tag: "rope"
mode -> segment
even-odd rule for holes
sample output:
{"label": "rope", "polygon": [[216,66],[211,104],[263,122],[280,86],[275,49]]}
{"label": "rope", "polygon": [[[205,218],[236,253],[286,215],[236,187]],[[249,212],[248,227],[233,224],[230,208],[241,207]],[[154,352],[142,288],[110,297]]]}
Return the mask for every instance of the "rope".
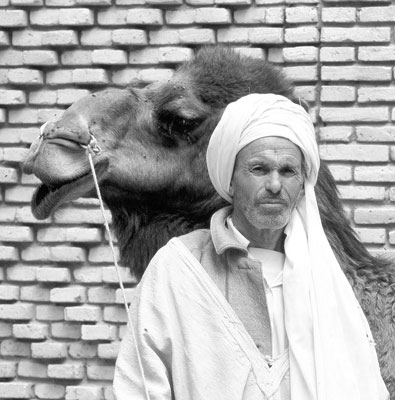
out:
{"label": "rope", "polygon": [[125,308],[128,320],[131,330],[139,367],[143,382],[146,400],[150,400],[150,396],[147,388],[147,384],[144,372],[144,370],[139,350],[137,344],[135,332],[133,324],[130,313],[129,313],[126,295],[116,255],[111,232],[109,226],[107,218],[105,214],[104,206],[92,158],[92,154],[98,154],[101,150],[93,136],[91,136],[91,142],[86,146],[81,146],[86,148],[89,160],[91,170],[96,190],[100,205],[101,212],[104,220],[104,225],[109,237],[109,243],[111,248],[113,259],[119,282],[123,298],[123,301]]}

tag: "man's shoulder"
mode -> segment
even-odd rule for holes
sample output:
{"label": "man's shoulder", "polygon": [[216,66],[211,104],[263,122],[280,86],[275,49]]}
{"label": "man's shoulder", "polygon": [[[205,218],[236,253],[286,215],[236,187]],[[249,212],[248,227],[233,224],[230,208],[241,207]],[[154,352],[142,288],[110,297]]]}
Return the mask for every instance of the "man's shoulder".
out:
{"label": "man's shoulder", "polygon": [[193,231],[189,233],[178,237],[178,238],[191,252],[199,261],[202,252],[209,247],[213,247],[210,230],[208,229],[199,229]]}

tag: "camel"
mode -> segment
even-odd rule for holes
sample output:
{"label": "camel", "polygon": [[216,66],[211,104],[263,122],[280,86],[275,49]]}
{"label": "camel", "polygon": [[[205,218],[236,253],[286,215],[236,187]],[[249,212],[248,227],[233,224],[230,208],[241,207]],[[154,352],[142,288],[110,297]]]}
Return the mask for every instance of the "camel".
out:
{"label": "camel", "polygon": [[[68,108],[59,119],[47,123],[41,139],[33,143],[24,165],[24,172],[35,174],[42,182],[34,194],[31,202],[33,215],[39,219],[46,218],[60,205],[80,197],[96,197],[86,151],[80,145],[87,145],[93,135],[102,151],[93,158],[103,198],[110,211],[123,265],[128,266],[139,279],[153,254],[172,237],[181,235],[196,229],[208,227],[210,216],[225,203],[215,192],[209,180],[205,160],[205,151],[211,134],[227,104],[249,93],[277,93],[298,102],[292,84],[279,69],[267,63],[239,55],[227,48],[207,47],[198,51],[194,59],[181,65],[169,81],[151,84],[144,87],[128,87],[124,89],[108,89],[80,99]],[[393,399],[395,395],[395,268],[393,262],[371,256],[358,239],[344,213],[336,188],[335,182],[327,166],[322,162],[316,191],[322,222],[330,243],[369,321],[375,341],[382,374]]]}

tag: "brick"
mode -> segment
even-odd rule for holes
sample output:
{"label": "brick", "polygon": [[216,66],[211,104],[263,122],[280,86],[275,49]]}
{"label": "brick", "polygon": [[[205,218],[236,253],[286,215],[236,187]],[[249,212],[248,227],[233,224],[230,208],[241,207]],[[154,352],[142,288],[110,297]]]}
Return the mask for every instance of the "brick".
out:
{"label": "brick", "polygon": [[18,85],[18,84],[29,85],[39,85],[43,84],[43,75],[41,71],[31,69],[23,68],[16,68],[9,71],[8,78],[10,83]]}
{"label": "brick", "polygon": [[2,356],[9,357],[25,357],[23,358],[29,357],[30,353],[30,343],[18,341],[16,341],[13,339],[5,339],[1,341],[0,346],[0,352]]}
{"label": "brick", "polygon": [[345,161],[343,160],[352,161],[377,162],[381,162],[388,161],[389,156],[388,151],[388,146],[380,145],[368,145],[346,144],[338,144],[334,145],[330,144],[331,145],[320,145],[320,155],[323,160],[331,161],[336,160]]}
{"label": "brick", "polygon": [[27,12],[22,10],[0,10],[0,27],[13,28],[18,28],[27,26]]}
{"label": "brick", "polygon": [[15,285],[3,284],[1,285],[0,286],[0,301],[14,301],[18,300],[19,296],[19,287]]}
{"label": "brick", "polygon": [[304,82],[317,81],[318,77],[318,73],[316,64],[311,66],[294,66],[284,67],[283,70],[288,78],[295,82]]}
{"label": "brick", "polygon": [[88,65],[92,65],[92,51],[90,50],[70,50],[72,51],[67,51],[63,52],[61,58],[63,66],[64,65],[79,65],[83,66]]}
{"label": "brick", "polygon": [[390,42],[391,36],[390,27],[350,27],[346,28],[330,27],[323,27],[321,33],[321,41],[324,43],[348,43],[352,42],[356,43],[373,42]]}
{"label": "brick", "polygon": [[84,303],[86,299],[85,288],[81,287],[73,286],[75,287],[55,288],[51,289],[50,294],[50,301],[57,303]]}
{"label": "brick", "polygon": [[338,85],[334,86],[322,86],[320,98],[322,102],[354,102],[356,99],[356,91],[354,87],[350,86],[341,86]]}
{"label": "brick", "polygon": [[19,66],[23,65],[23,52],[18,50],[12,49],[8,49],[0,51],[0,65],[3,66]]}
{"label": "brick", "polygon": [[58,70],[54,71],[51,71],[47,72],[46,79],[46,83],[49,85],[70,84],[72,80],[72,71],[70,70]]}
{"label": "brick", "polygon": [[165,81],[170,80],[174,72],[172,69],[162,68],[148,68],[139,72],[138,76],[138,80],[145,83],[151,83],[159,81]]}
{"label": "brick", "polygon": [[5,167],[0,167],[0,183],[17,183],[18,181],[18,173],[16,169]]}
{"label": "brick", "polygon": [[113,366],[89,364],[87,366],[87,375],[89,379],[96,380],[105,380],[112,381],[114,376],[114,368]]}
{"label": "brick", "polygon": [[[1,322],[0,323],[0,337],[1,339],[10,337],[12,334],[12,328],[11,323]],[[10,322],[12,322],[11,320]]]}
{"label": "brick", "polygon": [[99,64],[118,65],[122,65],[127,64],[127,54],[124,50],[102,49],[96,49],[98,50],[93,50],[92,55],[92,60],[93,64]]}
{"label": "brick", "polygon": [[[68,352],[71,358],[78,359],[88,359],[96,357],[97,353],[97,348],[96,344],[92,344],[83,342],[75,342],[77,343],[72,343],[69,345]],[[84,341],[83,337],[82,338]]]}
{"label": "brick", "polygon": [[115,360],[117,357],[119,352],[120,346],[120,342],[113,342],[111,343],[102,343],[98,344],[98,354],[99,358],[109,360]]}
{"label": "brick", "polygon": [[85,374],[84,368],[83,364],[78,363],[67,363],[63,364],[48,364],[48,377],[58,379],[75,379],[80,380],[84,378]]}
{"label": "brick", "polygon": [[115,395],[114,397],[113,389],[112,385],[110,385],[103,388],[104,396],[105,400],[115,400]]}
{"label": "brick", "polygon": [[367,207],[356,208],[354,212],[354,217],[355,223],[360,224],[381,224],[379,225],[394,224],[395,222],[395,206],[390,207],[388,206],[386,207],[371,207],[367,208]]}
{"label": "brick", "polygon": [[103,11],[99,11],[97,15],[98,23],[100,25],[124,25],[126,24],[126,20],[127,14],[124,9],[111,9]]}
{"label": "brick", "polygon": [[[26,149],[14,147],[8,147],[3,149],[3,154],[2,159],[3,161],[16,162],[22,162],[25,160],[26,154]],[[11,112],[8,114],[11,115]],[[1,160],[1,155],[0,158]]]}
{"label": "brick", "polygon": [[89,26],[94,24],[94,18],[93,11],[85,8],[74,8],[72,9],[62,9],[44,10],[32,11],[30,14],[30,20],[32,25],[45,26],[61,25],[72,26]]}
{"label": "brick", "polygon": [[84,386],[79,386],[67,386],[65,399],[68,400],[78,400],[82,399],[101,400],[102,398],[102,392],[100,387]]}
{"label": "brick", "polygon": [[51,325],[51,329],[52,337],[58,339],[80,339],[81,337],[81,326],[79,325],[67,323],[60,322],[56,322]]}
{"label": "brick", "polygon": [[385,229],[377,228],[356,228],[355,230],[360,239],[363,243],[372,244],[385,244],[386,237],[386,233]]}
{"label": "brick", "polygon": [[317,94],[315,86],[311,85],[301,85],[303,86],[298,86],[295,88],[295,92],[296,96],[308,102],[315,102],[317,98]]}
{"label": "brick", "polygon": [[74,278],[76,283],[101,283],[102,281],[102,270],[101,268],[93,267],[85,267],[85,266],[82,268],[77,268],[73,270]]}
{"label": "brick", "polygon": [[329,165],[329,168],[331,173],[337,182],[346,182],[351,181],[352,177],[352,169],[350,166],[344,165]]}
{"label": "brick", "polygon": [[81,328],[82,340],[91,341],[111,341],[115,340],[116,336],[116,327],[112,325],[102,324],[97,324],[95,325],[83,325]]}
{"label": "brick", "polygon": [[33,266],[14,265],[14,266],[7,268],[7,279],[10,281],[28,282],[32,282],[35,281],[36,277],[36,271],[37,267]]}
{"label": "brick", "polygon": [[111,0],[76,0],[76,4],[80,5],[93,6],[110,6],[111,4]]}
{"label": "brick", "polygon": [[44,5],[44,0],[11,0],[11,4],[15,6],[24,6],[35,7],[39,7]]}
{"label": "brick", "polygon": [[375,87],[362,87],[358,88],[358,102],[362,103],[371,102],[395,102],[395,87]]}
{"label": "brick", "polygon": [[395,6],[389,6],[387,7],[363,7],[359,9],[359,21],[364,22],[376,22],[374,23],[383,22],[395,22]]}
{"label": "brick", "polygon": [[35,286],[25,286],[21,287],[21,291],[20,296],[22,300],[34,302],[45,302],[49,301],[49,289],[45,288],[41,286],[33,285]]}
{"label": "brick", "polygon": [[180,40],[178,30],[161,30],[159,31],[153,31],[149,32],[149,41],[151,45],[172,45],[179,44]]}
{"label": "brick", "polygon": [[187,29],[182,29],[178,31],[179,39],[181,44],[215,44],[215,34],[214,30],[208,29],[201,29],[189,28]]}
{"label": "brick", "polygon": [[72,307],[65,307],[65,321],[90,322],[95,322],[101,318],[101,311],[100,307],[94,306],[76,306]]}
{"label": "brick", "polygon": [[320,115],[323,121],[328,122],[379,122],[388,120],[388,112],[387,108],[383,107],[372,107],[366,108],[334,107],[328,108],[324,107],[320,109]]}
{"label": "brick", "polygon": [[[0,143],[13,144],[20,144],[18,143],[27,144],[31,144],[33,140],[37,137],[39,132],[37,128],[23,128],[20,127],[16,128],[6,128],[0,129]],[[33,178],[36,180],[32,180],[33,175],[27,175],[22,173],[21,184],[36,184],[40,182],[37,178]],[[25,179],[29,176],[28,180]]]}
{"label": "brick", "polygon": [[[106,246],[102,245],[100,246],[91,248],[89,251],[89,255],[88,258],[89,262],[94,263],[112,263],[113,261],[113,255],[110,246]],[[119,261],[120,255],[119,256],[119,251],[116,247],[116,253],[117,261]]]}
{"label": "brick", "polygon": [[314,7],[298,6],[296,7],[286,8],[285,13],[286,22],[289,23],[299,24],[300,23],[313,23],[318,21],[318,9]]}
{"label": "brick", "polygon": [[393,130],[393,128],[389,126],[378,127],[364,126],[356,126],[356,137],[358,141],[363,142],[391,142],[395,141]]}
{"label": "brick", "polygon": [[355,168],[354,175],[355,181],[360,182],[395,182],[395,166],[359,166]]}
{"label": "brick", "polygon": [[23,52],[23,64],[28,65],[37,65],[50,66],[54,66],[58,64],[58,57],[56,52],[47,50],[28,50]]}
{"label": "brick", "polygon": [[9,36],[6,32],[2,31],[0,31],[0,46],[5,46],[3,47],[9,46],[10,43]]}
{"label": "brick", "polygon": [[15,187],[7,188],[5,194],[5,201],[9,203],[30,203],[31,199],[36,188],[34,187],[28,187],[24,186],[22,187],[18,186],[20,187]]}
{"label": "brick", "polygon": [[50,305],[37,305],[36,308],[36,319],[40,321],[60,321],[64,320],[64,307],[60,306]]}
{"label": "brick", "polygon": [[320,128],[319,134],[320,142],[324,141],[330,141],[349,142],[351,138],[353,132],[351,127],[349,126],[331,126],[327,127],[324,127]]}
{"label": "brick", "polygon": [[38,283],[39,282],[57,282],[66,283],[70,282],[71,279],[70,272],[67,268],[62,268],[42,267],[37,269],[36,275]]}
{"label": "brick", "polygon": [[22,250],[22,259],[25,261],[46,261],[69,262],[83,262],[85,259],[85,254],[84,250],[78,247],[65,246],[43,247],[34,245]]}
{"label": "brick", "polygon": [[252,1],[253,0],[215,0],[215,4],[224,5],[234,6],[238,6],[251,5]]}
{"label": "brick", "polygon": [[28,360],[23,360],[19,362],[18,369],[18,374],[20,377],[27,378],[40,378],[42,379],[47,378],[47,366],[44,364]]}
{"label": "brick", "polygon": [[24,303],[18,304],[0,304],[0,319],[7,320],[14,320],[18,321],[31,320],[34,315],[34,310],[33,305]]}
{"label": "brick", "polygon": [[111,288],[103,287],[96,287],[92,288],[88,288],[88,299],[89,303],[101,304],[110,303],[114,303],[115,299],[115,289]]}
{"label": "brick", "polygon": [[289,63],[312,62],[316,62],[318,59],[318,51],[319,51],[317,47],[309,46],[299,46],[297,47],[288,47],[283,49],[283,55],[284,61]]}
{"label": "brick", "polygon": [[395,244],[395,231],[391,231],[389,234],[389,243],[391,244]]}
{"label": "brick", "polygon": [[[126,23],[133,25],[163,25],[163,18],[162,11],[159,9],[149,8],[151,9],[141,8],[133,8],[128,10],[126,17]],[[100,18],[99,21],[100,24]]]}
{"label": "brick", "polygon": [[2,398],[7,399],[30,399],[33,394],[33,384],[29,383],[21,382],[0,382],[0,391]]}
{"label": "brick", "polygon": [[194,23],[195,22],[196,14],[196,10],[194,9],[182,9],[184,10],[168,11],[167,11],[165,16],[166,22],[169,25],[189,25]]}
{"label": "brick", "polygon": [[55,31],[46,31],[42,33],[42,45],[45,46],[66,47],[78,45],[78,37],[77,32],[69,30],[59,30]]}
{"label": "brick", "polygon": [[[41,46],[42,44],[42,32],[30,30],[30,29],[20,31],[16,31],[12,33],[12,44],[15,46],[20,47],[18,46],[25,47],[32,47]],[[21,62],[22,64],[23,60],[22,58]],[[22,57],[22,52],[21,55]]]}
{"label": "brick", "polygon": [[16,364],[15,362],[7,361],[0,361],[0,379],[15,378],[16,376]]}
{"label": "brick", "polygon": [[81,44],[84,46],[97,46],[95,47],[111,46],[112,42],[112,30],[105,30],[97,28],[93,28],[88,30],[84,30],[81,34]]}
{"label": "brick", "polygon": [[249,8],[241,10],[238,10],[234,12],[234,19],[237,24],[260,24],[258,23],[264,24],[266,21],[266,8],[260,7],[252,7],[254,8]]}
{"label": "brick", "polygon": [[136,29],[116,29],[111,32],[110,39],[112,43],[116,45],[135,46],[144,46],[148,44],[147,38],[147,34],[144,30]]}
{"label": "brick", "polygon": [[89,84],[97,85],[101,85],[109,83],[108,75],[106,70],[97,68],[98,69],[76,69],[72,71],[72,79],[73,83],[78,84],[91,85]]}
{"label": "brick", "polygon": [[301,27],[289,28],[285,28],[284,39],[286,43],[319,43],[319,33],[318,29],[314,26],[303,26]]}
{"label": "brick", "polygon": [[246,57],[247,57],[264,60],[265,59],[265,55],[264,51],[260,48],[242,47],[233,47],[233,50],[238,53]]}
{"label": "brick", "polygon": [[381,201],[385,200],[386,196],[386,192],[384,187],[359,186],[338,186],[339,193],[341,198],[345,200],[352,200],[359,201],[357,200],[372,201]]}
{"label": "brick", "polygon": [[125,311],[124,307],[120,306],[109,306],[104,308],[103,316],[103,320],[106,322],[113,323],[124,323],[128,322],[128,318]]}
{"label": "brick", "polygon": [[44,359],[63,359],[67,357],[67,347],[66,343],[50,342],[47,341],[43,343],[31,343],[31,354],[33,358]]}
{"label": "brick", "polygon": [[356,8],[352,7],[324,7],[322,10],[322,21],[328,23],[328,22],[339,23],[351,23],[356,22]]}
{"label": "brick", "polygon": [[[209,7],[202,7],[195,10],[194,22],[198,24],[213,24],[217,25],[224,24],[231,24],[231,14],[229,10],[225,8]],[[235,14],[236,17],[237,10]]]}
{"label": "brick", "polygon": [[60,399],[64,398],[65,390],[64,386],[56,384],[39,383],[34,385],[34,392],[36,396],[40,399],[45,399],[49,400],[56,399]]}
{"label": "brick", "polygon": [[[56,91],[52,90],[37,90],[35,91],[31,91],[29,94],[29,103],[32,105],[52,105],[56,104]],[[37,137],[37,131],[38,130],[34,129],[35,137]],[[26,180],[26,176],[25,174],[25,178]]]}
{"label": "brick", "polygon": [[183,2],[183,0],[146,0],[146,3],[152,5],[165,5],[170,6],[181,5]]}
{"label": "brick", "polygon": [[[135,294],[136,288],[132,287],[134,288],[125,288],[125,295],[127,303],[131,303],[135,298]],[[123,296],[122,291],[119,287],[116,291],[115,303],[118,304],[124,304],[124,300]]]}
{"label": "brick", "polygon": [[70,105],[76,101],[84,97],[89,95],[91,93],[89,90],[85,89],[60,89],[58,90],[57,91],[57,104],[66,105]]}
{"label": "brick", "polygon": [[395,61],[395,48],[394,44],[389,46],[360,46],[358,49],[358,59],[362,61],[373,61],[371,62],[380,61]]}

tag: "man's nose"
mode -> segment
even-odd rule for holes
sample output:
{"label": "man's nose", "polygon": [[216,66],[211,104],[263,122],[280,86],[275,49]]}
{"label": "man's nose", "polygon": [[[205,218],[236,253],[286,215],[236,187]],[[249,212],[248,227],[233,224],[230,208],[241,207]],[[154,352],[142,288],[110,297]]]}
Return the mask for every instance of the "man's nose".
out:
{"label": "man's nose", "polygon": [[266,189],[274,194],[276,194],[280,192],[282,187],[280,176],[277,170],[273,170],[275,171],[271,171],[269,175],[267,176],[267,180],[265,186]]}

